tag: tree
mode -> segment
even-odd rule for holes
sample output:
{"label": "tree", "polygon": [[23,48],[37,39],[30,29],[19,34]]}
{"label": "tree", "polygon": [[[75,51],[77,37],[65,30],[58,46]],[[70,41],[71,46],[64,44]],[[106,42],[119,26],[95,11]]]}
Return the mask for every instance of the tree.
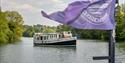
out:
{"label": "tree", "polygon": [[1,16],[0,21],[0,44],[3,43],[7,43],[8,41],[8,36],[7,36],[10,30],[9,31],[8,22],[6,19],[5,13],[4,12],[0,12],[0,18]]}
{"label": "tree", "polygon": [[24,25],[24,29],[23,36],[26,37],[33,37],[34,32],[35,34],[34,27],[26,25]]}
{"label": "tree", "polygon": [[121,41],[125,40],[125,27],[124,29],[125,23],[125,12],[123,10],[124,7],[123,6],[119,6],[117,7],[116,18],[116,23],[117,21],[116,30],[116,37],[117,41]]}
{"label": "tree", "polygon": [[10,33],[8,37],[9,37],[11,43],[12,42],[13,42],[21,39],[19,38],[22,36],[23,30],[23,18],[22,17],[18,12],[14,11],[7,11],[5,12],[6,16],[7,20],[8,20],[8,24],[10,31]]}

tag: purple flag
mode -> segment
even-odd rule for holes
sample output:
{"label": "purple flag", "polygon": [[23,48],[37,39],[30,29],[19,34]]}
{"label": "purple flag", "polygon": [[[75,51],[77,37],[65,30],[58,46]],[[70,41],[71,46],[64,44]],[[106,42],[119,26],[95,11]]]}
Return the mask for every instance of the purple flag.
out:
{"label": "purple flag", "polygon": [[92,29],[107,30],[111,30],[115,28],[114,12],[115,8],[115,0],[83,0],[79,1],[76,1],[70,4],[69,5],[64,11],[60,11],[53,13],[49,15],[46,14],[46,13],[42,11],[42,15],[47,18],[55,21],[60,22],[60,23],[69,25],[75,28],[82,29]]}

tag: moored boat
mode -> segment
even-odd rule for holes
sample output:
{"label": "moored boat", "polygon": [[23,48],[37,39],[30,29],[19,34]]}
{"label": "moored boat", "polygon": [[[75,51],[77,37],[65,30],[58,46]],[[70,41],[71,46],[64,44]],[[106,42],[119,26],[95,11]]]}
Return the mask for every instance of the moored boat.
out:
{"label": "moored boat", "polygon": [[73,37],[71,32],[69,30],[68,32],[54,33],[35,33],[33,37],[34,46],[35,45],[76,45],[76,37]]}

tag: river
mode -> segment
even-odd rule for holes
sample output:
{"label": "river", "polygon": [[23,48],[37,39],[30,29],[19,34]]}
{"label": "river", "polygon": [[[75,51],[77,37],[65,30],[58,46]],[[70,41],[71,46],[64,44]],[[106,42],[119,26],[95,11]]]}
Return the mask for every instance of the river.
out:
{"label": "river", "polygon": [[[33,39],[31,38],[25,38],[23,37],[21,42],[20,42],[13,44],[9,44],[4,46],[0,46],[0,63],[108,63],[108,61],[106,60],[93,60],[92,57],[95,56],[104,56],[102,55],[107,56],[108,54],[108,43],[106,42],[101,42],[97,40],[78,40],[77,43],[76,47],[74,46],[33,46]],[[120,48],[117,47],[116,50],[116,63],[125,63],[125,53],[124,49]]]}

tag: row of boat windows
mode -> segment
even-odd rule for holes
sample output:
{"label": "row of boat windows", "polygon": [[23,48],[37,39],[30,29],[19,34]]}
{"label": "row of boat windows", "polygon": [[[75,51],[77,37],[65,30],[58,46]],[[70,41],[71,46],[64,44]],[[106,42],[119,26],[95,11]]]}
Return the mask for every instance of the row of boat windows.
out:
{"label": "row of boat windows", "polygon": [[53,39],[57,39],[59,37],[56,35],[49,35],[47,36],[41,36],[37,37],[37,40],[46,40]]}

